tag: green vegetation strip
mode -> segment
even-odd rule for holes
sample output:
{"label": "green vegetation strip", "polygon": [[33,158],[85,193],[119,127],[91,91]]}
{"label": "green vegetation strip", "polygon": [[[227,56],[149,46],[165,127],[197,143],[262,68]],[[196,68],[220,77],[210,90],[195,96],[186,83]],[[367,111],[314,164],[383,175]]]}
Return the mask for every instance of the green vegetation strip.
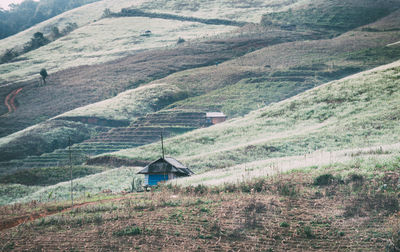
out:
{"label": "green vegetation strip", "polygon": [[[30,186],[43,186],[56,184],[70,179],[69,167],[64,166],[62,167],[50,167],[36,168],[17,171],[18,172],[8,175],[0,176],[0,183],[7,184],[20,184]],[[87,166],[73,166],[72,171],[72,175],[74,179],[97,173],[102,172],[107,169],[103,167]]]}
{"label": "green vegetation strip", "polygon": [[137,9],[130,9],[124,8],[118,13],[110,13],[109,16],[112,17],[141,17],[156,18],[174,20],[182,21],[186,21],[202,23],[212,25],[221,25],[234,26],[238,26],[240,27],[245,25],[249,23],[245,22],[244,22],[222,19],[208,19],[192,17],[182,16],[172,14],[160,13],[155,13],[147,12]]}

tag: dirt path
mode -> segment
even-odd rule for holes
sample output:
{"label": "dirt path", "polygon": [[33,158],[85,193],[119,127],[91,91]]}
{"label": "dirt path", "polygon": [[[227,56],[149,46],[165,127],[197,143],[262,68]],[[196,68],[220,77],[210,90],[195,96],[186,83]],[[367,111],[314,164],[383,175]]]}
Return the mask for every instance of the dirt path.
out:
{"label": "dirt path", "polygon": [[8,110],[8,113],[6,114],[14,112],[18,109],[17,108],[15,105],[15,99],[18,93],[22,91],[23,88],[19,88],[15,90],[14,90],[9,94],[6,97],[4,103],[6,106]]}
{"label": "dirt path", "polygon": [[16,217],[9,219],[2,220],[0,223],[0,231],[15,227],[25,223],[31,222],[37,219],[56,214],[71,211],[72,209],[79,208],[90,205],[105,203],[107,202],[120,201],[120,200],[129,198],[131,197],[127,195],[116,198],[106,199],[97,201],[80,203],[81,204],[76,204],[72,207],[68,207],[61,210],[48,211],[46,210],[42,212],[37,212],[26,215]]}

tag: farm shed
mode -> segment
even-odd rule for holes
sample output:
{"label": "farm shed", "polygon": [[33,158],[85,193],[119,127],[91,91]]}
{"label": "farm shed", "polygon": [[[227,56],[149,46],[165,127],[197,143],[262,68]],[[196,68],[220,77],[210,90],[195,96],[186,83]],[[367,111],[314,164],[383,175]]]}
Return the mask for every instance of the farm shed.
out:
{"label": "farm shed", "polygon": [[154,161],[146,166],[145,168],[138,172],[138,174],[145,174],[145,179],[144,186],[150,186],[157,185],[157,183],[173,179],[180,177],[190,176],[194,174],[191,170],[175,159],[170,157],[163,158],[159,158],[158,160]]}
{"label": "farm shed", "polygon": [[207,112],[206,115],[206,120],[208,124],[215,124],[220,123],[226,121],[226,117],[227,118],[225,114],[221,112]]}

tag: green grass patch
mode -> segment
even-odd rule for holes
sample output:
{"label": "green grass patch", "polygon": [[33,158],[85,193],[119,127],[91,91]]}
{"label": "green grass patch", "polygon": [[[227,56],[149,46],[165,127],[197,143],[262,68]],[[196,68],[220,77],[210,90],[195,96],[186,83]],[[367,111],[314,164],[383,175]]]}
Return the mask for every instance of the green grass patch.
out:
{"label": "green grass patch", "polygon": [[358,51],[352,52],[347,54],[347,60],[354,61],[352,60],[363,62],[363,64],[369,65],[374,64],[384,64],[388,62],[393,61],[400,59],[400,47],[396,46],[385,46],[383,47],[369,48]]}
{"label": "green grass patch", "polygon": [[128,227],[122,230],[117,231],[113,233],[113,235],[118,236],[132,236],[139,235],[143,233],[143,231],[140,227],[134,226],[130,226],[132,227]]}
{"label": "green grass patch", "polygon": [[[30,186],[44,186],[56,184],[65,181],[70,180],[70,168],[66,166],[61,167],[49,167],[35,168],[23,170],[18,171],[12,174],[0,176],[0,183],[9,184],[20,184]],[[107,169],[105,167],[85,166],[72,166],[72,178],[74,179],[101,172],[105,171]]]}
{"label": "green grass patch", "polygon": [[325,3],[320,6],[317,4],[312,5],[304,9],[298,9],[281,12],[275,12],[264,15],[261,21],[262,24],[266,26],[273,25],[279,25],[284,28],[293,28],[297,27],[322,30],[343,32],[367,24],[371,23],[387,15],[394,10],[387,6],[358,6],[347,1],[339,4],[338,0],[335,4]]}

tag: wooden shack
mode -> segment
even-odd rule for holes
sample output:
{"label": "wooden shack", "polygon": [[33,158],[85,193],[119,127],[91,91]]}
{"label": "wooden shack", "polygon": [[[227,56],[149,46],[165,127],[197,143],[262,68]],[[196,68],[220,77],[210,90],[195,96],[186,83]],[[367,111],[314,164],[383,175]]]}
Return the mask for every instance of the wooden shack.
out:
{"label": "wooden shack", "polygon": [[190,176],[194,174],[191,170],[175,159],[170,157],[166,157],[164,158],[162,157],[157,160],[147,165],[145,168],[138,172],[138,174],[145,174],[145,179],[144,186],[152,186],[156,185],[160,182],[162,182],[180,177]]}
{"label": "wooden shack", "polygon": [[220,112],[207,112],[206,115],[206,120],[208,124],[215,124],[220,123],[226,121],[227,116],[224,113]]}

